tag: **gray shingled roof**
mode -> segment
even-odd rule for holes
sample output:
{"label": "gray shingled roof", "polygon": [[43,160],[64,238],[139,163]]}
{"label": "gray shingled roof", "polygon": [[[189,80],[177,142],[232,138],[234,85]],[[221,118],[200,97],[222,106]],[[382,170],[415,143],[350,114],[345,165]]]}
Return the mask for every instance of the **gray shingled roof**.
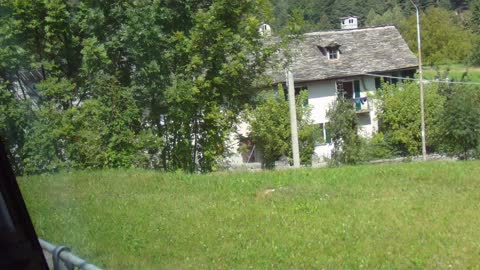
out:
{"label": "gray shingled roof", "polygon": [[[408,46],[398,31],[394,26],[382,26],[377,27],[354,29],[308,33],[304,35],[304,39],[298,44],[291,46],[293,51],[296,56],[292,66],[295,82],[307,81],[322,80],[332,78],[347,77],[367,73],[379,73],[388,71],[417,68],[417,59]],[[329,60],[324,48],[332,44],[339,45],[340,56],[338,60]],[[274,82],[285,82],[285,72],[279,68],[272,75]]]}

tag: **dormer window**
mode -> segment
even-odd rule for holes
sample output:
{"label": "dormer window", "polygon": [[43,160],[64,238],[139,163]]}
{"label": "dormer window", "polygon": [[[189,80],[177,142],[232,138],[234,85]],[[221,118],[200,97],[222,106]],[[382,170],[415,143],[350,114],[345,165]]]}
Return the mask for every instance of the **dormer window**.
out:
{"label": "dormer window", "polygon": [[341,51],[340,49],[341,45],[334,41],[326,41],[326,42],[322,44],[318,44],[317,46],[319,50],[323,56],[324,58],[325,56],[330,60],[335,60],[340,58]]}
{"label": "dormer window", "polygon": [[339,57],[338,48],[327,48],[327,53],[328,59],[333,60],[338,59]]}

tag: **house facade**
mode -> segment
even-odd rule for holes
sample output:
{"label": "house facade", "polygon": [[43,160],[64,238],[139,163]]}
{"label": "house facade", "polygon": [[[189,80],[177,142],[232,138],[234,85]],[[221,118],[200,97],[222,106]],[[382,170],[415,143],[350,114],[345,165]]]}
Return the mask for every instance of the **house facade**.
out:
{"label": "house facade", "polygon": [[[343,30],[315,32],[304,34],[303,38],[292,45],[289,50],[293,58],[289,68],[293,74],[296,92],[305,89],[308,93],[308,102],[312,109],[311,117],[314,123],[321,128],[323,135],[323,142],[315,146],[315,153],[319,160],[330,157],[333,146],[329,135],[327,111],[331,108],[338,95],[342,95],[351,102],[357,113],[359,124],[359,134],[367,138],[373,136],[378,129],[375,104],[369,98],[381,85],[382,81],[389,81],[393,83],[401,83],[401,78],[413,77],[418,66],[416,58],[398,31],[394,26],[384,26],[364,28],[357,28],[357,17],[346,17],[341,20]],[[285,70],[278,69],[271,71],[273,85],[284,84],[286,88]],[[239,132],[246,134],[248,128],[243,125]],[[252,151],[252,155],[256,154]]]}

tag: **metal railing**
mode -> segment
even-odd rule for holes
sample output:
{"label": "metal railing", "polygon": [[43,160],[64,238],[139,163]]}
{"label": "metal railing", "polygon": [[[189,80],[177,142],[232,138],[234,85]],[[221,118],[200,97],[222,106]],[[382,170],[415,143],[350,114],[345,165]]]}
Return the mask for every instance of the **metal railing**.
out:
{"label": "metal railing", "polygon": [[46,241],[39,239],[40,244],[43,250],[44,250],[51,254],[52,258],[52,264],[53,270],[72,270],[76,269],[87,270],[102,270],[102,269],[73,254],[69,248],[65,246],[56,246]]}
{"label": "metal railing", "polygon": [[367,97],[359,97],[361,98],[346,99],[350,102],[352,102],[356,112],[359,113],[366,113],[371,111],[370,103]]}

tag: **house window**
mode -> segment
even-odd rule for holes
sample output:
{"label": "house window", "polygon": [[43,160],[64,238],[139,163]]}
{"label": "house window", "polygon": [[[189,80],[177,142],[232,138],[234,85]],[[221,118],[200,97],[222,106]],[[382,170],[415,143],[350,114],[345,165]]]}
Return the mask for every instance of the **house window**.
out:
{"label": "house window", "polygon": [[[302,86],[300,87],[295,87],[294,90],[295,98],[297,98],[301,91],[308,91],[308,88],[306,86]],[[285,100],[289,101],[288,100],[288,86],[285,86],[283,87]],[[308,105],[308,96],[307,98],[304,102],[303,105],[306,106]]]}
{"label": "house window", "polygon": [[338,59],[339,53],[338,54],[338,49],[336,48],[327,48],[328,54],[328,58],[331,60]]}
{"label": "house window", "polygon": [[337,95],[340,97],[348,100],[352,100],[356,98],[360,98],[361,87],[360,86],[360,82],[359,80],[356,80],[352,81],[336,81]]}
{"label": "house window", "polygon": [[[297,97],[300,93],[302,91],[308,91],[308,88],[306,87],[296,87],[295,90],[295,97]],[[307,98],[304,100],[303,105],[306,106],[308,105],[308,95]]]}
{"label": "house window", "polygon": [[349,19],[349,23],[353,23],[354,20],[353,19]]}
{"label": "house window", "polygon": [[320,133],[323,143],[324,144],[331,144],[332,142],[331,136],[330,133],[329,123],[328,122],[326,123],[320,123],[320,129],[321,135]]}
{"label": "house window", "polygon": [[398,80],[397,76],[398,78],[399,74],[395,72],[389,75],[390,76],[395,78],[385,77],[384,78],[384,82],[391,84],[397,84],[399,80]]}
{"label": "house window", "polygon": [[375,89],[377,89],[381,88],[381,79],[378,77],[376,77],[375,80]]}

